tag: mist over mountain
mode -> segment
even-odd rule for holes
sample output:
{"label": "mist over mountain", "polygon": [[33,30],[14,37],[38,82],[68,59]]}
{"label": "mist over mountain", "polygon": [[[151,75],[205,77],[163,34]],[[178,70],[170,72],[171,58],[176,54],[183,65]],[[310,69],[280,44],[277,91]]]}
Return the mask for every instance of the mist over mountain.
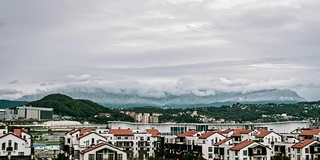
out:
{"label": "mist over mountain", "polygon": [[298,102],[305,101],[305,99],[292,90],[286,89],[269,89],[253,91],[239,92],[230,92],[216,91],[210,94],[205,94],[212,91],[201,91],[202,94],[198,93],[191,93],[176,95],[170,93],[164,92],[164,96],[141,95],[141,94],[130,92],[123,90],[119,93],[113,93],[104,89],[100,88],[91,88],[78,87],[74,88],[62,88],[51,91],[46,92],[39,94],[29,95],[25,95],[17,100],[24,101],[32,101],[40,99],[47,95],[54,93],[59,93],[67,95],[73,98],[80,99],[87,99],[109,107],[134,107],[145,106],[168,107],[177,107],[181,108],[190,107],[213,106],[217,106],[236,103],[238,102],[243,103],[293,103]]}

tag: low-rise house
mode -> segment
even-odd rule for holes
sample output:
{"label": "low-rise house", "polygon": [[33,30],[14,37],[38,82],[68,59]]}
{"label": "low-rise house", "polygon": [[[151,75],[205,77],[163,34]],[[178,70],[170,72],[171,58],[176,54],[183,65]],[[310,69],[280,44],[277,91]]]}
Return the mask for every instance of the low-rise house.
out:
{"label": "low-rise house", "polygon": [[291,147],[293,150],[293,151],[290,157],[293,160],[312,160],[320,157],[319,155],[320,151],[318,145],[319,147],[319,142],[315,140],[311,139],[306,139],[304,140],[299,142],[295,144]]}
{"label": "low-rise house", "polygon": [[127,160],[127,154],[123,150],[108,143],[104,142],[103,142],[92,146],[92,147],[82,150],[80,154],[80,160],[106,160]]}
{"label": "low-rise house", "polygon": [[230,151],[230,159],[237,160],[270,160],[271,158],[271,149],[259,143],[252,140],[245,140],[229,149]]}
{"label": "low-rise house", "polygon": [[320,139],[320,129],[303,129],[301,130],[300,131],[299,138],[300,140],[309,139],[314,139],[319,141]]}
{"label": "low-rise house", "polygon": [[1,150],[0,151],[0,159],[10,159],[29,160],[31,159],[32,151],[31,136],[32,135],[28,134],[28,130],[24,129],[14,129],[13,133],[9,133],[7,132],[0,137]]}
{"label": "low-rise house", "polygon": [[227,138],[226,138],[218,142],[213,145],[214,147],[214,160],[228,160],[230,159],[229,150],[232,146],[233,147],[232,139],[229,137]]}
{"label": "low-rise house", "polygon": [[214,144],[226,138],[221,134],[217,132],[213,131],[208,131],[210,132],[205,133],[200,136],[199,137],[197,144],[202,147],[202,157],[208,160],[213,160],[214,156]]}

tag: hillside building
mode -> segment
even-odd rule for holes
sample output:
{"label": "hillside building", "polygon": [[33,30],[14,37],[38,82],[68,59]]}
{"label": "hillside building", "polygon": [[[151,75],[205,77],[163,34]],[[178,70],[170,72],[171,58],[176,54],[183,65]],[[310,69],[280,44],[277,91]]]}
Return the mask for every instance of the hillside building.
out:
{"label": "hillside building", "polygon": [[49,120],[53,119],[53,108],[43,108],[39,107],[25,106],[19,106],[18,108],[17,106],[17,110],[18,118],[21,119],[26,119],[43,120]]}

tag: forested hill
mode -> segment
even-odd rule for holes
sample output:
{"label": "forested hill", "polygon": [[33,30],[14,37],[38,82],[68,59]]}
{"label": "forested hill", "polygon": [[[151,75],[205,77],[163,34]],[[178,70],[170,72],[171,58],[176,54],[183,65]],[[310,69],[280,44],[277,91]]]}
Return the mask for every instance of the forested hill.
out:
{"label": "forested hill", "polygon": [[[204,122],[209,122],[218,121],[222,119],[226,121],[245,122],[269,122],[303,120],[314,120],[318,122],[320,118],[320,101],[315,101],[313,102],[302,102],[291,104],[276,104],[272,103],[266,104],[243,104],[239,103],[231,105],[226,105],[219,107],[213,107],[205,106],[207,107],[184,108],[165,108],[143,107],[131,108],[127,109],[123,109],[124,112],[147,113],[159,113],[159,122],[179,122],[184,123],[191,122],[195,123]],[[194,111],[196,111],[197,115],[193,115]]]}
{"label": "forested hill", "polygon": [[29,102],[23,101],[16,101],[4,100],[0,100],[0,109],[11,108],[18,106],[20,106],[28,103]]}
{"label": "forested hill", "polygon": [[107,117],[104,121],[109,120],[133,121],[133,118],[124,114],[120,113],[119,111],[110,109],[111,108],[104,107],[94,102],[87,100],[77,100],[62,94],[51,94],[39,100],[31,102],[25,105],[30,105],[36,107],[54,108],[54,114],[56,114],[64,116],[70,116],[82,119],[89,119],[93,120],[94,117],[100,113],[109,113],[111,117]]}

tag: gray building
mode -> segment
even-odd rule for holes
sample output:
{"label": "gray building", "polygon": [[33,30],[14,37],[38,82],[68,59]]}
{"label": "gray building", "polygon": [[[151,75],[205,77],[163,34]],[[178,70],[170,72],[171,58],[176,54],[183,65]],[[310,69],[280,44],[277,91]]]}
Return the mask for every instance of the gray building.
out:
{"label": "gray building", "polygon": [[17,110],[18,118],[21,119],[27,119],[44,120],[49,120],[53,119],[53,108],[43,108],[39,107],[25,106],[19,106],[18,108],[17,106]]}
{"label": "gray building", "polygon": [[14,110],[8,109],[0,109],[0,119],[3,120],[11,120],[18,119],[18,118],[17,114],[14,114]]}

